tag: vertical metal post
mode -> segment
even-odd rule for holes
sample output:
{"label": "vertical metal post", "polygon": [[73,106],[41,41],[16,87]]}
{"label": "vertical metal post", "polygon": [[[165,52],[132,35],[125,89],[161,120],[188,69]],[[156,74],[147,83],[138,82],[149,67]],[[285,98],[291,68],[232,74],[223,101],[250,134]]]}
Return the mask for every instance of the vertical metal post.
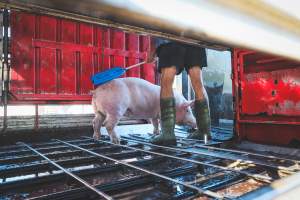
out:
{"label": "vertical metal post", "polygon": [[[1,59],[0,66],[1,72],[0,93],[0,98],[1,96],[0,102],[2,106],[3,103],[3,98],[2,100],[3,95],[4,85],[4,75],[3,60],[1,56],[0,59]],[[2,29],[3,25],[3,16],[4,10],[1,10],[0,13],[0,28],[1,26],[0,31],[0,55],[3,55],[3,34],[4,36],[3,27]]]}
{"label": "vertical metal post", "polygon": [[182,92],[183,96],[187,99],[189,98],[189,84],[188,75],[186,71],[184,70],[183,69],[182,76]]}
{"label": "vertical metal post", "polygon": [[34,125],[34,129],[37,131],[39,127],[39,112],[38,108],[39,110],[38,105],[37,103],[35,106],[35,116]]}
{"label": "vertical metal post", "polygon": [[3,52],[4,58],[3,56],[2,72],[3,88],[2,95],[2,99],[4,111],[3,118],[3,126],[1,132],[2,133],[4,133],[6,131],[7,127],[7,107],[8,101],[9,81],[9,68],[8,55],[9,39],[8,35],[9,21],[9,14],[7,9],[4,9],[3,14],[3,25],[4,29],[3,46]]}
{"label": "vertical metal post", "polygon": [[189,100],[195,99],[195,95],[193,87],[191,87],[191,82],[189,78],[189,85],[190,95],[190,99]]}

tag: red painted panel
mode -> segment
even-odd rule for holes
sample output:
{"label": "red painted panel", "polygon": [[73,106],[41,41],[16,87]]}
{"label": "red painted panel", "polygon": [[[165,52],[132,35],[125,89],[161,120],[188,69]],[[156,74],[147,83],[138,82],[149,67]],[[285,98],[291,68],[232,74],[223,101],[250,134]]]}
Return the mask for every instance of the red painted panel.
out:
{"label": "red painted panel", "polygon": [[299,116],[300,114],[300,69],[295,67],[294,69],[276,70],[276,71],[245,74],[244,79],[242,85],[242,113],[253,114],[265,113],[268,115],[276,115],[274,114],[291,116],[294,115]]}
{"label": "red painted panel", "polygon": [[61,41],[65,43],[76,43],[76,23],[74,21],[66,20],[61,20]]}
{"label": "red painted panel", "polygon": [[300,126],[287,124],[286,125],[282,124],[274,124],[246,123],[241,123],[241,131],[243,131],[245,136],[243,139],[244,139],[258,143],[277,145],[286,145],[296,143],[296,141],[300,142]]}
{"label": "red painted panel", "polygon": [[[60,88],[59,93],[66,94],[74,94],[76,91],[76,82],[74,78],[76,73],[76,65],[75,52],[73,51],[66,51],[63,49],[61,49],[61,64],[60,71],[57,73],[60,74]],[[72,43],[76,43],[76,23],[72,21],[66,20],[61,20],[61,42],[65,44],[69,43],[70,44]]]}
{"label": "red painted panel", "polygon": [[93,67],[93,54],[83,53],[81,55],[81,63],[80,61],[81,66],[80,77],[81,77],[80,82],[80,87],[81,89],[80,94],[89,94],[92,89],[93,89],[93,85],[91,81],[90,82],[90,77],[92,76],[94,72]]}
{"label": "red painted panel", "polygon": [[[37,57],[36,58],[39,62],[35,64],[36,78],[37,82],[36,83],[36,87],[37,93],[55,93],[56,91],[56,50],[48,48],[37,48],[35,49]],[[36,20],[35,39],[54,41],[56,40],[56,19],[46,16],[37,16]]]}
{"label": "red painted panel", "polygon": [[39,77],[39,83],[37,83],[38,87],[38,93],[45,94],[57,93],[56,92],[56,51],[55,49],[51,49],[43,48],[44,49],[39,49],[36,51],[40,51],[40,61],[38,67],[39,68],[37,76]]}
{"label": "red painted panel", "polygon": [[[79,29],[79,34],[78,38],[80,38],[80,42],[79,43],[83,45],[92,46],[93,46],[94,42],[93,41],[93,33],[94,35],[93,29],[93,25],[89,24],[80,23],[78,27]],[[77,33],[78,35],[78,32]]]}
{"label": "red painted panel", "polygon": [[[139,51],[139,36],[135,34],[126,34],[126,40],[127,47],[126,45],[126,50],[133,51]],[[127,76],[132,77],[140,77],[140,68],[138,67],[136,68],[130,69],[126,74]],[[135,58],[128,58],[127,61],[127,66],[130,66],[135,64],[139,62],[139,59]]]}
{"label": "red painted panel", "polygon": [[34,52],[31,45],[32,39],[34,35],[35,31],[35,23],[36,17],[33,15],[25,13],[11,12],[11,21],[10,19],[12,34],[14,38],[11,42],[11,51],[13,52],[12,56],[18,59],[12,59],[11,77],[10,87],[11,91],[13,91],[15,95],[20,94],[32,94],[34,91],[35,74],[34,71]]}
{"label": "red painted panel", "polygon": [[[11,53],[12,57],[11,76],[11,93],[14,98],[10,99],[10,103],[73,103],[90,103],[90,91],[94,88],[89,78],[95,73],[116,66],[125,67],[132,64],[143,61],[146,57],[150,48],[150,37],[140,36],[133,33],[125,33],[119,30],[106,28],[96,25],[84,23],[48,16],[15,11],[11,11]],[[154,66],[144,67],[131,70],[125,75],[144,78],[154,83]]]}
{"label": "red painted panel", "polygon": [[[111,48],[113,49],[124,50],[125,48],[125,33],[122,31],[116,30],[112,30],[111,34]],[[114,67],[118,66],[120,67],[124,67],[125,65],[125,60],[124,56],[118,55],[117,55],[113,57],[111,66]],[[127,75],[125,75],[121,77],[125,77]]]}
{"label": "red painted panel", "polygon": [[41,39],[45,40],[54,41],[56,40],[57,19],[53,18],[54,17],[44,16],[38,16],[36,24],[37,23],[38,23],[38,27],[36,30],[36,39]]}
{"label": "red painted panel", "polygon": [[268,55],[252,51],[248,51],[235,49],[233,53],[233,90],[236,122],[235,127],[237,133],[240,139],[246,139],[257,142],[272,144],[288,144],[292,143],[296,140],[300,142],[300,136],[299,132],[300,128],[300,63],[281,58]]}
{"label": "red painted panel", "polygon": [[[154,69],[155,65],[153,64],[143,64],[141,68],[141,74],[142,78],[147,80],[153,83],[155,83],[155,71]],[[151,38],[148,36],[141,36],[140,39],[140,47],[141,51],[146,52],[150,52],[151,44]]]}
{"label": "red painted panel", "polygon": [[[102,71],[103,70],[110,69],[111,67],[111,55],[110,55],[107,53],[101,53],[101,62],[103,62]],[[112,33],[111,29],[104,29],[102,35],[103,33],[102,38],[104,35],[103,43],[104,41],[104,47],[108,49],[112,48],[111,47],[111,39],[110,41],[111,35],[111,31]],[[103,58],[103,61],[102,60]]]}
{"label": "red painted panel", "polygon": [[[78,63],[78,68],[79,66],[78,73],[79,86],[80,90],[79,93],[82,94],[89,94],[93,87],[92,82],[91,84],[90,78],[93,74],[94,73],[93,64],[93,54],[90,52],[78,52],[78,56],[79,54],[80,56]],[[92,47],[94,43],[93,38],[93,26],[89,24],[84,24],[82,23],[77,27],[81,29],[79,29],[77,37],[80,38],[80,44],[83,45],[90,46]]]}

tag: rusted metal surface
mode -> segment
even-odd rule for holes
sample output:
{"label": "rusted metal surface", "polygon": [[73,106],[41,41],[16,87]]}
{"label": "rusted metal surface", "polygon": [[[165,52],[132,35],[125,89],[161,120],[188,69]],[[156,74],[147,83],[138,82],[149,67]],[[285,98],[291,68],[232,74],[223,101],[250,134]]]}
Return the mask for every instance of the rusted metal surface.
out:
{"label": "rusted metal surface", "polygon": [[[16,11],[10,12],[11,28],[11,53],[12,57],[10,86],[11,98],[9,103],[89,103],[91,98],[90,91],[94,88],[90,79],[94,73],[116,66],[124,67],[138,63],[146,58],[147,54],[150,50],[151,41],[149,36],[143,36],[132,33],[126,33],[119,30],[106,28],[96,25],[42,15]],[[126,73],[126,76],[140,77],[154,83],[154,64],[146,64],[141,67],[130,70]]]}
{"label": "rusted metal surface", "polygon": [[234,74],[233,83],[233,94],[235,99],[236,123],[235,127],[240,139],[247,139],[252,141],[273,144],[282,144],[286,145],[296,143],[300,141],[300,113],[300,63],[292,61],[282,58],[251,51],[240,50],[236,49],[233,53],[233,70]]}

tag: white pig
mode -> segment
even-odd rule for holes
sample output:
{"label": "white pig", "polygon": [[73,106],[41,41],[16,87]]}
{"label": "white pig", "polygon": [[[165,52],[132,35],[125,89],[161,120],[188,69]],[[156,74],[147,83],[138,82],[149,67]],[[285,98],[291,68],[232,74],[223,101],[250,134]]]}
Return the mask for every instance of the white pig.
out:
{"label": "white pig", "polygon": [[[103,124],[106,127],[107,131],[110,136],[112,142],[119,143],[120,141],[118,134],[113,130],[123,116],[136,119],[151,119],[154,129],[153,134],[159,134],[160,103],[160,87],[142,79],[136,78],[119,78],[99,86],[93,91],[92,104],[95,113],[95,117],[93,121],[94,137],[95,139],[99,139],[101,135],[100,129]],[[178,92],[174,91],[174,95],[176,104],[176,124],[181,125],[188,125],[196,129],[196,121],[193,115],[190,107],[193,103],[193,101],[188,101]]]}

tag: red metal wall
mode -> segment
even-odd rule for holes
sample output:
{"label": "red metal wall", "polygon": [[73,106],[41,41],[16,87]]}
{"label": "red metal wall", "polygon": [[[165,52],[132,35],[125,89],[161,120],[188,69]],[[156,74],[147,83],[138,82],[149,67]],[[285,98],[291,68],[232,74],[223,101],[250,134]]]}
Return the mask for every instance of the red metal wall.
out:
{"label": "red metal wall", "polygon": [[300,63],[287,60],[283,58],[276,57],[252,51],[248,51],[235,49],[233,53],[233,91],[235,106],[235,112],[236,122],[235,127],[239,138],[262,143],[277,144],[287,145],[296,141],[300,141]]}
{"label": "red metal wall", "polygon": [[[128,66],[140,62],[145,59],[150,48],[150,36],[142,36],[132,33],[126,33],[122,31],[103,27],[96,25],[73,21],[54,17],[16,11],[10,12],[11,38],[11,74],[10,91],[12,97],[8,103],[90,103],[90,92],[93,88],[90,78],[92,74],[109,68],[115,66]],[[140,68],[136,68],[128,71],[126,76],[140,77],[154,83],[155,76],[154,69],[154,65],[148,64]]]}

